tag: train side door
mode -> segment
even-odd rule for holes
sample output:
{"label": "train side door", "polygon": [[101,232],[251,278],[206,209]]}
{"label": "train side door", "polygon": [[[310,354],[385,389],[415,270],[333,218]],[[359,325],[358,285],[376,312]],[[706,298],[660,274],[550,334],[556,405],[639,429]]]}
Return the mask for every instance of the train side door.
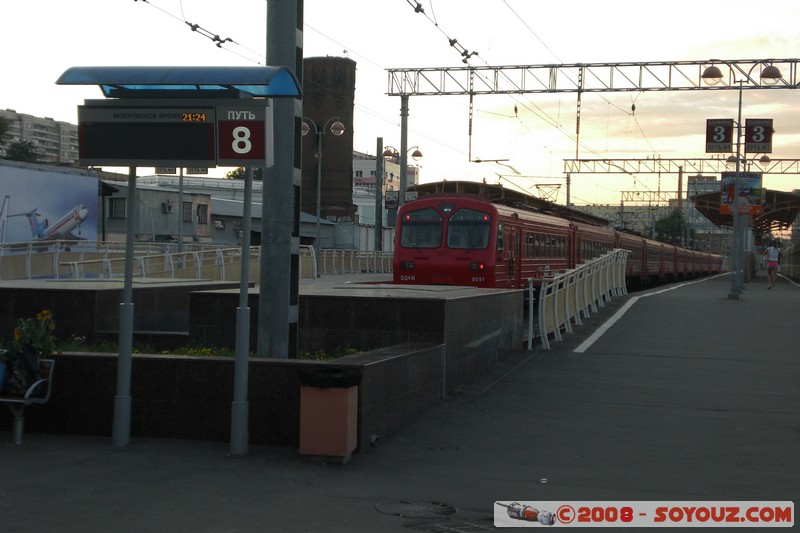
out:
{"label": "train side door", "polygon": [[507,226],[508,253],[507,258],[507,268],[509,280],[512,287],[516,287],[520,286],[520,282],[519,278],[521,269],[520,263],[521,259],[520,228],[512,226]]}
{"label": "train side door", "polygon": [[575,269],[577,265],[580,262],[578,258],[578,229],[576,225],[571,223],[569,229],[567,240],[567,269]]}

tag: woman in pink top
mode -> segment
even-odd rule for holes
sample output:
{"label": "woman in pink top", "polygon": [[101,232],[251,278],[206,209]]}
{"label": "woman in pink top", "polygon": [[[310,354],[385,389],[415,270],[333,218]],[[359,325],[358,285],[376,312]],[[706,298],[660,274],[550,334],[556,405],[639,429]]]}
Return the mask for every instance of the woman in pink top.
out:
{"label": "woman in pink top", "polygon": [[771,245],[761,253],[766,256],[767,264],[767,271],[769,282],[768,289],[772,289],[775,285],[780,257],[780,250],[777,245],[777,241],[772,241]]}

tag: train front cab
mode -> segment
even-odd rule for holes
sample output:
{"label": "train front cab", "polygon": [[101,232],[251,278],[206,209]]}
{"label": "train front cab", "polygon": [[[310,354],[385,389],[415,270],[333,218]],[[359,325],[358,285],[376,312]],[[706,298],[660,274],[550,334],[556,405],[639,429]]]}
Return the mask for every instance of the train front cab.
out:
{"label": "train front cab", "polygon": [[403,205],[398,214],[398,226],[396,231],[393,267],[395,284],[454,285],[488,287],[494,286],[495,266],[495,248],[497,244],[497,213],[495,207],[485,201],[431,196]]}

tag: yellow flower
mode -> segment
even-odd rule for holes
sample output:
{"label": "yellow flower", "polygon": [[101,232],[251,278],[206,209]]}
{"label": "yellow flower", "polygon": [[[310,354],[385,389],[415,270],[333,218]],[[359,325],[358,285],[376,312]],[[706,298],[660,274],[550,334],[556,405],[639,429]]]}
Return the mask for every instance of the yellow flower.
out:
{"label": "yellow flower", "polygon": [[20,319],[18,326],[14,329],[12,339],[9,346],[10,351],[14,353],[21,353],[25,350],[32,350],[41,355],[45,356],[49,355],[53,352],[55,341],[53,334],[55,330],[55,326],[52,313],[48,310],[43,310],[33,318]]}

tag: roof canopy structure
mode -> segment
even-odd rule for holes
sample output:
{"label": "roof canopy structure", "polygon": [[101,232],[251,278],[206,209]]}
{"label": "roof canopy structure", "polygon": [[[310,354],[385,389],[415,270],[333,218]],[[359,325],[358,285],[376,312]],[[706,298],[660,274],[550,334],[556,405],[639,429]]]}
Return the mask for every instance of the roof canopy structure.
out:
{"label": "roof canopy structure", "polygon": [[221,66],[97,66],[93,67],[71,67],[64,72],[55,83],[61,85],[99,85],[105,97],[112,98],[240,98],[263,97],[299,97],[302,93],[300,85],[295,75],[286,67],[259,66],[255,67]]}
{"label": "roof canopy structure", "polygon": [[[784,192],[765,189],[764,194],[765,201],[762,207],[762,213],[752,219],[752,227],[756,233],[763,234],[780,230],[784,230],[790,227],[800,212],[800,195]],[[694,207],[704,216],[718,227],[732,227],[732,215],[720,213],[721,192],[711,192],[693,197]]]}

